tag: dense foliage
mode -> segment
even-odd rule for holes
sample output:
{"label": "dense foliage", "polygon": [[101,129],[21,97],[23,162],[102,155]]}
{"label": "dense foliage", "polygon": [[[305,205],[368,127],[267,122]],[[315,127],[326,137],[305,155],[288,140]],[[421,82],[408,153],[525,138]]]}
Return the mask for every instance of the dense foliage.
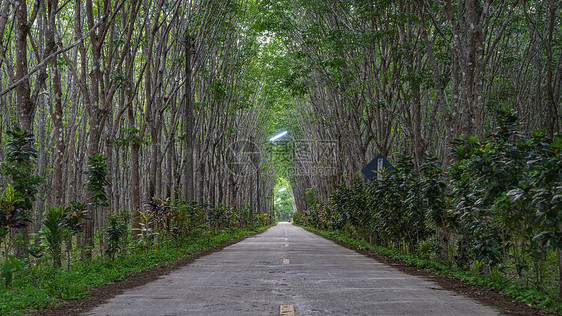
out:
{"label": "dense foliage", "polygon": [[[237,230],[251,229],[271,223],[272,197],[266,193],[272,189],[275,175],[262,172],[268,166],[260,161],[252,165],[252,175],[240,175],[231,162],[243,154],[226,155],[230,145],[239,141],[263,142],[271,131],[266,121],[274,114],[264,110],[271,106],[263,90],[264,82],[258,55],[265,45],[252,23],[259,11],[256,3],[245,1],[154,1],[150,0],[114,1],[2,1],[0,5],[0,80],[2,88],[0,92],[0,217],[1,279],[7,287],[1,293],[0,314],[10,313],[12,305],[21,310],[35,305],[34,300],[13,303],[22,297],[16,286],[44,298],[65,296],[58,289],[69,285],[58,282],[66,273],[92,262],[119,262],[130,256],[150,256],[151,252],[185,243],[184,247]],[[78,290],[67,290],[78,296],[85,290],[85,286]],[[91,271],[81,275],[87,279],[96,277]],[[253,185],[261,179],[261,187]]]}
{"label": "dense foliage", "polygon": [[21,214],[13,215],[14,219],[20,216],[29,220],[31,214],[32,204],[36,199],[35,195],[38,191],[37,186],[42,182],[42,178],[33,174],[37,156],[37,151],[34,146],[34,136],[28,131],[17,127],[6,132],[9,140],[6,144],[6,151],[7,155],[1,165],[1,170],[4,175],[8,176],[12,183],[14,193],[17,200],[14,205]]}
{"label": "dense foliage", "polygon": [[[173,204],[166,200],[154,198],[147,203],[147,211],[142,213],[142,231],[133,231],[136,235],[130,234],[131,213],[127,211],[113,213],[101,233],[96,236],[96,246],[93,250],[94,256],[86,260],[81,259],[81,254],[85,249],[77,242],[82,231],[79,225],[75,225],[75,219],[80,217],[82,225],[89,218],[80,213],[80,204],[73,207],[48,207],[44,212],[43,224],[39,234],[41,244],[30,246],[29,257],[20,259],[12,255],[6,256],[4,266],[0,275],[4,281],[5,287],[0,290],[0,313],[5,314],[16,314],[58,303],[59,299],[77,298],[83,296],[90,289],[105,283],[120,279],[133,273],[182,258],[187,253],[209,248],[225,240],[236,238],[250,231],[249,209],[239,210],[222,206],[215,209],[203,204],[178,202]],[[255,214],[253,224],[258,229],[272,224],[271,218],[266,214]],[[7,189],[3,196],[8,196],[12,193]]]}
{"label": "dense foliage", "polygon": [[339,231],[375,244],[416,254],[467,270],[472,269],[488,275],[494,273],[503,275],[506,279],[517,278],[521,284],[552,294],[558,285],[554,280],[561,274],[554,267],[559,264],[562,194],[562,138],[548,139],[542,131],[526,135],[519,130],[516,117],[506,111],[498,113],[499,128],[483,141],[473,137],[460,137],[455,142],[453,162],[446,175],[441,173],[434,158],[429,157],[418,175],[414,170],[411,157],[404,156],[397,165],[397,172],[365,185],[359,180],[352,186],[340,185],[330,196],[328,203],[313,201],[310,208],[295,214],[294,221],[299,224],[327,230]]}
{"label": "dense foliage", "polygon": [[458,0],[430,1],[301,0],[279,1],[263,0],[264,14],[259,17],[259,26],[275,35],[272,40],[283,44],[275,58],[269,63],[275,72],[275,78],[289,93],[289,103],[285,93],[279,99],[284,109],[282,113],[296,143],[306,145],[308,153],[291,160],[293,172],[290,178],[298,210],[307,208],[302,198],[308,188],[315,187],[318,191],[318,198],[325,203],[329,194],[341,183],[351,187],[357,173],[379,153],[396,160],[403,154],[412,156],[414,168],[419,173],[428,153],[437,157],[440,164],[447,169],[451,163],[451,143],[462,134],[482,139],[496,128],[495,111],[506,110],[517,112],[522,131],[543,130],[550,139],[560,130],[562,107],[562,37],[561,27],[562,7],[557,0],[511,2],[507,1]]}

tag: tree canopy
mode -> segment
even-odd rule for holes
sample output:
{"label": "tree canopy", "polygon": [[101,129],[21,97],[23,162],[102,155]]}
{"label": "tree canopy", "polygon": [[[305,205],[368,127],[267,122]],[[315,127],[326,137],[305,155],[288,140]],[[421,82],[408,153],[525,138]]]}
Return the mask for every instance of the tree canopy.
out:
{"label": "tree canopy", "polygon": [[[533,131],[543,130],[545,139],[559,140],[562,104],[562,2],[555,0],[520,1],[490,0],[379,0],[235,0],[225,1],[191,0],[165,1],[161,0],[49,1],[1,0],[0,11],[0,161],[4,161],[0,190],[9,188],[25,201],[30,225],[20,232],[39,232],[43,222],[41,211],[51,207],[78,205],[89,213],[89,221],[84,216],[86,244],[93,246],[95,234],[110,222],[112,212],[132,209],[131,230],[141,230],[141,211],[157,199],[201,203],[224,211],[223,206],[250,210],[251,215],[275,212],[279,183],[290,188],[283,209],[307,210],[316,202],[326,203],[340,184],[350,187],[364,180],[359,171],[380,152],[395,164],[403,154],[412,156],[412,172],[421,177],[427,162],[437,162],[443,171],[457,163],[459,139],[489,139],[498,130],[503,113],[515,114],[522,137],[535,138]],[[34,151],[24,162],[13,164],[15,133],[24,133]],[[283,129],[288,131],[286,138],[276,143],[268,140]],[[16,174],[31,184],[25,189]]]}

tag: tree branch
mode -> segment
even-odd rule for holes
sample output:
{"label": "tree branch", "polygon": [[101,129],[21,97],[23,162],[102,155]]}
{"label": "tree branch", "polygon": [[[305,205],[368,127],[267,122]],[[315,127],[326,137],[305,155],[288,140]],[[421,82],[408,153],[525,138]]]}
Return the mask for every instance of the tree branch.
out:
{"label": "tree branch", "polygon": [[21,84],[25,81],[29,79],[29,77],[39,70],[44,66],[52,59],[58,55],[67,51],[77,46],[87,38],[94,32],[97,27],[104,23],[104,20],[101,20],[84,36],[69,46],[60,49],[46,57],[42,62],[37,65],[23,77],[5,89],[0,92],[0,97],[6,94]]}

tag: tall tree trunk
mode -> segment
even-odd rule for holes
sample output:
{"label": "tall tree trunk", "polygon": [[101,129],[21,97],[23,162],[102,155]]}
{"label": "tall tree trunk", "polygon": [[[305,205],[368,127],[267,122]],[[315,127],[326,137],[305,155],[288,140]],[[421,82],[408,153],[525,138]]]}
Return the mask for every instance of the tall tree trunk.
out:
{"label": "tall tree trunk", "polygon": [[[422,0],[417,0],[416,5],[420,26],[420,34],[424,42],[426,53],[431,65],[433,73],[433,81],[436,92],[436,107],[441,113],[445,120],[444,123],[445,128],[444,141],[443,169],[447,169],[450,164],[450,154],[451,150],[450,146],[451,140],[456,136],[451,133],[454,130],[453,125],[453,119],[446,107],[447,103],[444,91],[444,87],[441,78],[441,72],[433,52],[433,48],[428,36],[425,25],[423,9],[424,7]],[[437,125],[437,122],[429,122],[432,126]],[[432,137],[431,133],[429,133],[428,137]]]}
{"label": "tall tree trunk", "polygon": [[[103,125],[105,125],[105,113],[97,107],[90,107],[89,115],[90,133],[88,144],[87,156],[92,157],[100,152],[99,148],[101,136],[103,129]],[[91,215],[92,220],[87,220],[85,227],[85,232],[84,236],[86,249],[85,250],[85,257],[90,258],[92,255],[92,250],[94,246],[95,221],[99,216],[97,207],[90,207]],[[89,189],[86,190],[85,199],[86,203],[89,203],[94,193]]]}
{"label": "tall tree trunk", "polygon": [[[53,75],[52,81],[54,101],[52,106],[50,115],[53,122],[55,140],[56,144],[53,185],[54,191],[54,197],[55,205],[64,205],[64,190],[63,186],[64,182],[63,178],[64,158],[66,151],[63,122],[61,76],[58,62],[52,63]],[[55,47],[55,31],[56,33],[55,15],[58,9],[58,0],[49,0],[48,15],[49,23],[48,21],[47,45]]]}
{"label": "tall tree trunk", "polygon": [[133,236],[137,237],[141,233],[140,216],[140,177],[139,173],[140,169],[139,160],[139,155],[140,149],[139,140],[136,132],[133,132],[135,128],[135,119],[133,113],[132,106],[129,104],[128,111],[129,130],[133,133],[130,141],[131,161],[131,202],[133,211],[132,228]]}
{"label": "tall tree trunk", "polygon": [[183,134],[184,138],[184,145],[185,151],[183,165],[183,183],[182,183],[185,201],[191,201],[195,200],[194,191],[194,170],[193,166],[194,162],[194,146],[193,123],[194,119],[193,114],[193,102],[191,85],[192,85],[191,79],[192,75],[192,51],[194,48],[193,39],[190,35],[186,35],[185,47],[186,61],[186,71],[185,96],[186,104],[184,114],[184,122],[182,125],[184,128]]}
{"label": "tall tree trunk", "polygon": [[547,80],[547,135],[549,138],[553,138],[555,130],[560,130],[558,124],[559,120],[558,115],[558,111],[554,95],[554,87],[553,76],[554,71],[553,66],[553,54],[552,47],[554,31],[554,27],[556,22],[556,14],[557,8],[561,5],[555,0],[551,0],[549,4],[549,19],[546,44],[546,58]]}
{"label": "tall tree trunk", "polygon": [[[18,0],[15,2],[16,16],[16,73],[15,81],[23,79],[28,74],[28,55],[27,44],[29,28],[27,17],[27,4],[25,0]],[[25,79],[16,87],[17,101],[18,117],[19,127],[23,130],[29,130],[32,134],[36,107],[35,103],[32,101],[29,80]],[[26,249],[24,245],[18,244],[15,247],[15,253],[16,257],[22,257]],[[26,245],[28,238],[28,227],[16,229],[15,233],[22,233]]]}
{"label": "tall tree trunk", "polygon": [[557,248],[558,265],[559,275],[559,279],[558,286],[559,290],[558,295],[559,299],[562,299],[562,252],[560,248]]}
{"label": "tall tree trunk", "polygon": [[[26,76],[28,72],[28,51],[27,46],[29,27],[27,17],[27,4],[25,0],[17,0],[15,4],[16,14],[16,21],[17,25],[16,29],[17,33],[16,38],[16,76],[15,80],[18,81]],[[33,128],[36,106],[32,100],[29,79],[25,79],[16,88],[18,104],[18,119],[20,128],[27,131],[33,132]]]}

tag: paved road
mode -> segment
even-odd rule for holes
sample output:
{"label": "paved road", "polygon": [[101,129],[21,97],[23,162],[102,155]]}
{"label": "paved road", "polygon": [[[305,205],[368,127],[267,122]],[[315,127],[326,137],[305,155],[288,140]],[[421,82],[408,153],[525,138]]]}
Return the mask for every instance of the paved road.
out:
{"label": "paved road", "polygon": [[95,309],[86,315],[293,315],[315,315],[499,315],[497,311],[455,293],[441,289],[439,285],[423,279],[405,274],[287,223],[281,223],[262,234],[228,247],[221,251],[202,258],[152,283],[127,291]]}

